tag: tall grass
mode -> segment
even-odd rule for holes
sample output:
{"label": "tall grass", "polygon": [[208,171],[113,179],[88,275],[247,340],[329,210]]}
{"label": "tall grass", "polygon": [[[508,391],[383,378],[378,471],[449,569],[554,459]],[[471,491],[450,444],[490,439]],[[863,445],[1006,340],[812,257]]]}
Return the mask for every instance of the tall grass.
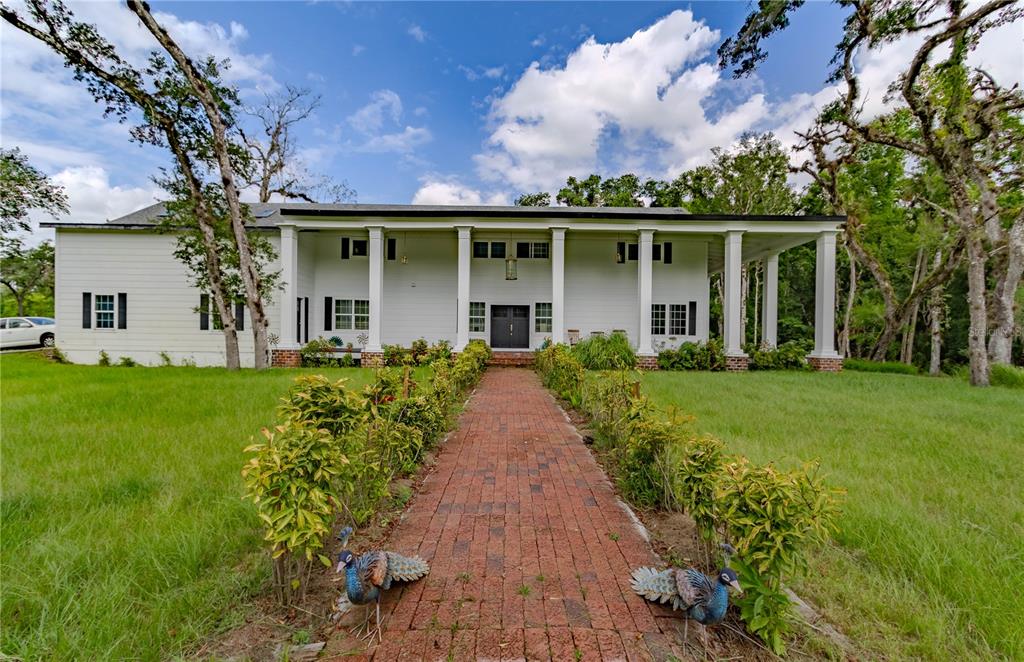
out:
{"label": "tall grass", "polygon": [[1024,612],[1019,608],[1024,589],[1024,393],[1006,389],[974,389],[960,381],[882,374],[844,373],[837,375],[786,373],[752,373],[740,376],[716,373],[653,373],[645,376],[645,390],[657,402],[696,415],[698,428],[724,439],[728,450],[743,453],[757,461],[793,466],[809,458],[819,458],[830,483],[848,489],[836,542],[812,562],[811,572],[797,583],[797,591],[813,600],[860,645],[890,659],[1024,659]]}
{"label": "tall grass", "polygon": [[[241,619],[240,606],[270,575],[254,510],[242,497],[242,449],[261,427],[273,423],[275,406],[299,371],[283,370],[232,373],[219,369],[175,368],[106,368],[50,364],[33,353],[0,356],[2,456],[0,607],[3,622],[0,651],[22,659],[164,659],[179,654],[198,638]],[[318,369],[333,377],[348,376],[357,387],[373,374],[355,369]]]}
{"label": "tall grass", "polygon": [[581,363],[585,369],[594,370],[605,370],[635,367],[637,360],[636,354],[627,336],[620,332],[614,332],[608,335],[595,335],[582,340],[572,347],[572,354]]}

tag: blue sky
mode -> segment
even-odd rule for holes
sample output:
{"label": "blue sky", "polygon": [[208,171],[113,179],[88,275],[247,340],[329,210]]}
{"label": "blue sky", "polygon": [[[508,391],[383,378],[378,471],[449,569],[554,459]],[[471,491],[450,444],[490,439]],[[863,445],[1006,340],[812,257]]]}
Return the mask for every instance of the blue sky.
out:
{"label": "blue sky", "polygon": [[[233,60],[230,78],[250,104],[290,83],[322,95],[322,106],[298,131],[299,152],[307,168],[347,181],[364,203],[508,203],[521,191],[556,190],[568,175],[635,173],[666,178],[709,159],[712,147],[728,148],[744,130],[774,130],[788,147],[835,89],[825,84],[828,63],[843,17],[831,3],[811,2],[796,13],[791,28],[768,42],[770,57],[754,77],[736,82],[714,67],[717,45],[739,27],[750,7],[745,2],[443,3],[155,2],[158,17],[194,57],[207,53]],[[163,151],[131,144],[126,127],[106,118],[55,57],[26,37],[3,26],[0,139],[5,147],[19,146],[70,192],[74,220],[100,220],[131,211],[160,195],[150,178],[169,160]],[[93,22],[128,56],[139,60],[155,45],[121,4],[92,2],[70,4],[80,17]],[[892,63],[907,60],[880,53],[863,61],[870,103],[881,109],[883,84],[893,76]],[[1013,59],[996,63],[1014,69]]]}

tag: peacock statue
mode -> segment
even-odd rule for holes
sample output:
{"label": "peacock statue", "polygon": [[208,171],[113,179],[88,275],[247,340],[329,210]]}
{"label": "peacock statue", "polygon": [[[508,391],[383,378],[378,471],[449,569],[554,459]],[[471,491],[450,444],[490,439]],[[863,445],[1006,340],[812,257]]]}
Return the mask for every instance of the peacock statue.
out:
{"label": "peacock statue", "polygon": [[728,607],[729,587],[742,594],[737,574],[728,565],[729,556],[736,552],[730,545],[723,545],[725,565],[714,578],[694,568],[657,570],[648,566],[633,570],[631,583],[633,590],[642,597],[653,602],[666,603],[671,602],[674,609],[682,610],[688,620],[692,619],[706,626],[718,624],[724,619]]}
{"label": "peacock statue", "polygon": [[[429,564],[418,556],[409,557],[390,551],[370,551],[358,556],[345,548],[353,531],[352,527],[345,527],[338,536],[343,549],[338,555],[337,573],[344,571],[346,579],[346,592],[349,602],[353,604],[363,605],[376,604],[376,631],[368,631],[367,636],[376,635],[379,641],[381,635],[380,602],[383,592],[389,590],[395,581],[409,582],[417,580],[427,575],[429,571]],[[365,624],[370,620],[368,611]]]}

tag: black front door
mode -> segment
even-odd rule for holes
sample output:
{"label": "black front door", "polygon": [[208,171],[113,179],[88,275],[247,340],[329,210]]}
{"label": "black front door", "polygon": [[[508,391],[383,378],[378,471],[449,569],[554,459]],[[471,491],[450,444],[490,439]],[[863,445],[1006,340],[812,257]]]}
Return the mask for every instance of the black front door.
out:
{"label": "black front door", "polygon": [[529,306],[505,306],[491,305],[491,346],[495,348],[529,348]]}

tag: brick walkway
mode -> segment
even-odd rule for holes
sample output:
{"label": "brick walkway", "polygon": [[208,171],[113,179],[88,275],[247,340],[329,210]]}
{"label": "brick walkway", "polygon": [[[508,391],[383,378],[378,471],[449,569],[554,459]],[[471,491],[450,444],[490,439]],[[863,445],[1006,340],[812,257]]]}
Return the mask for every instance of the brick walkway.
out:
{"label": "brick walkway", "polygon": [[660,660],[685,657],[678,646],[682,620],[634,595],[629,586],[630,569],[658,561],[617,499],[608,480],[562,412],[531,370],[491,367],[461,417],[459,427],[440,452],[436,466],[388,545],[397,552],[420,554],[432,564],[429,577],[388,595],[383,608],[387,616],[382,643],[372,652],[373,660]]}

